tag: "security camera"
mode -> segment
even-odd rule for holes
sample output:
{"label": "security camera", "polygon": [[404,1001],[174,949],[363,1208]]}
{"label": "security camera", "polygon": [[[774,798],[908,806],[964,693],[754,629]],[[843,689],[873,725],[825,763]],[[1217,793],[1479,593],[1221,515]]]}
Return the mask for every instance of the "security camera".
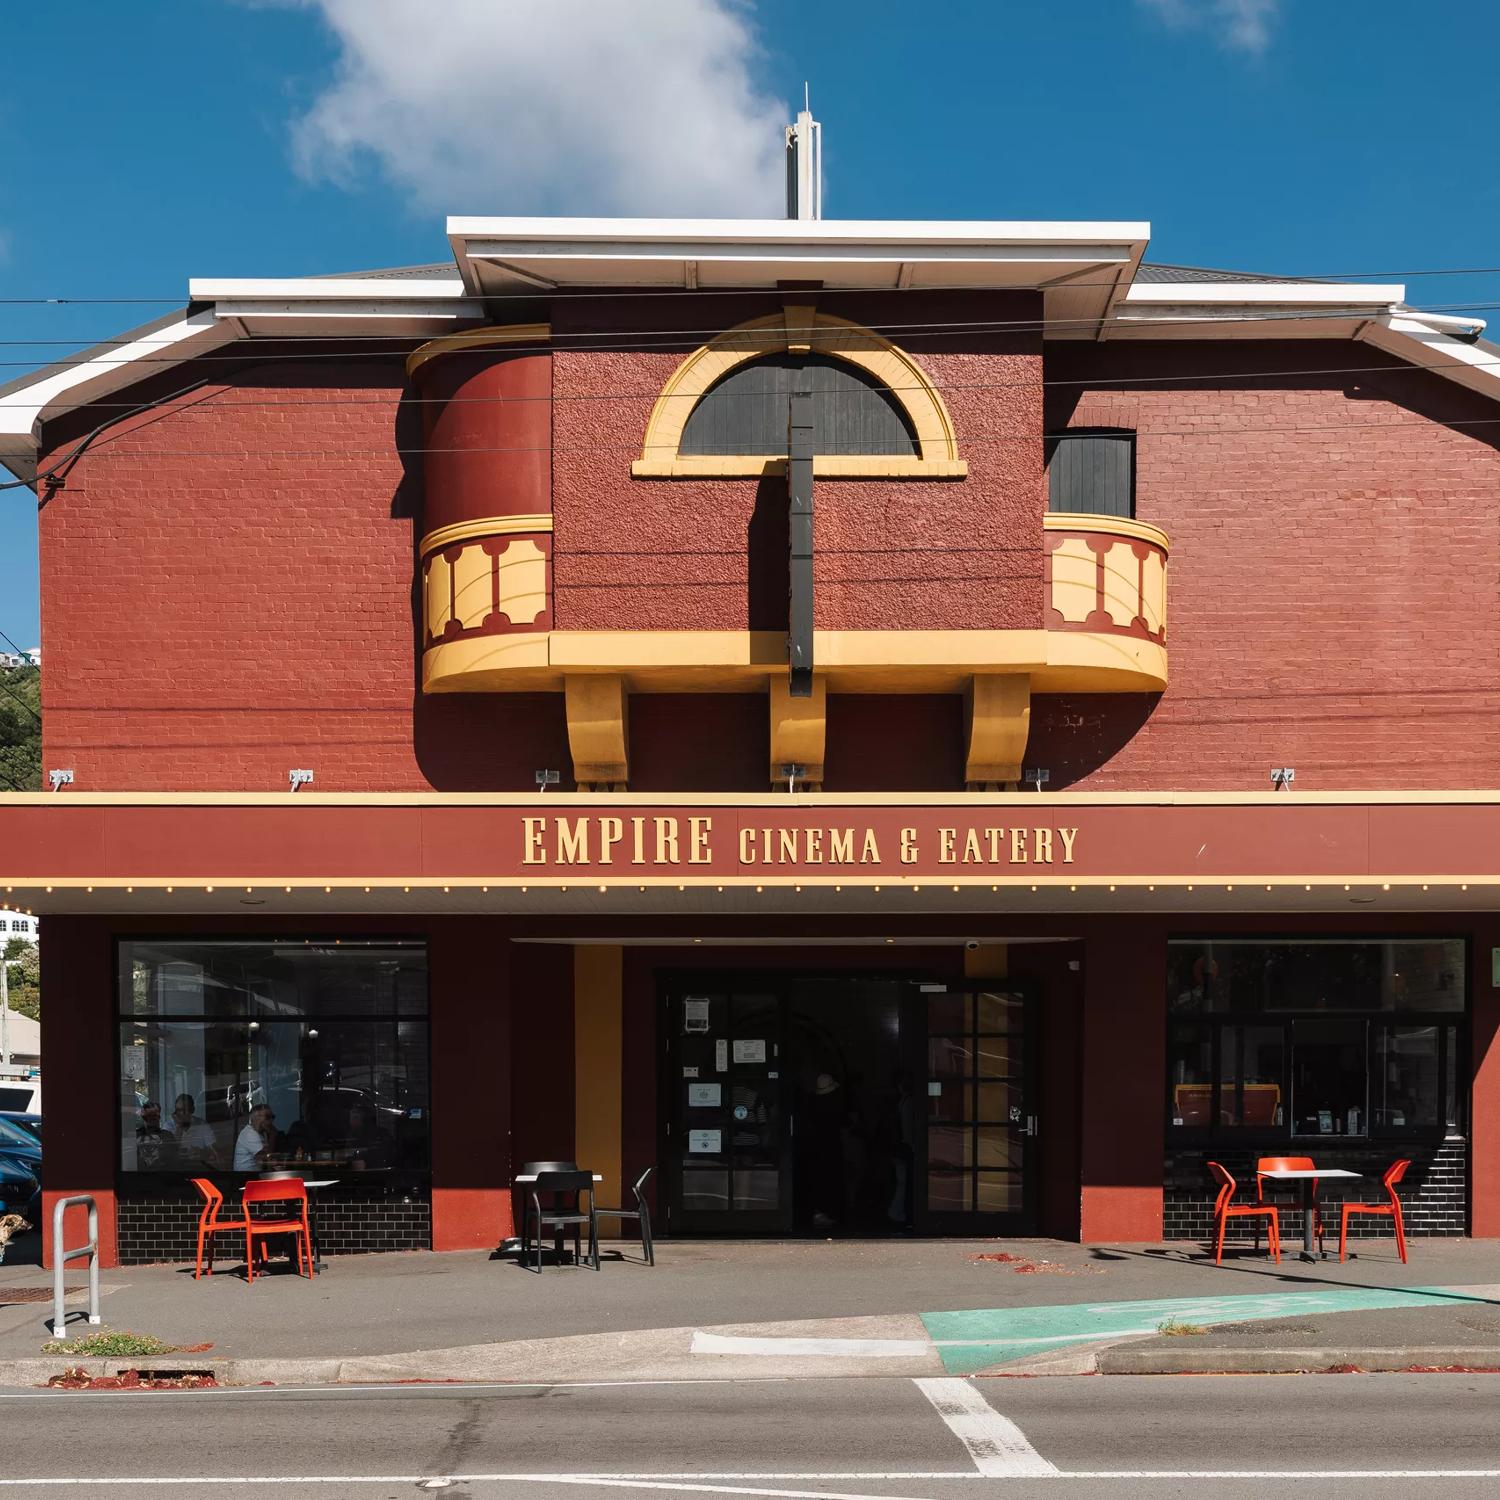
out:
{"label": "security camera", "polygon": [[967,950],[971,951],[979,949],[981,945],[978,940],[971,939],[966,941],[964,945]]}

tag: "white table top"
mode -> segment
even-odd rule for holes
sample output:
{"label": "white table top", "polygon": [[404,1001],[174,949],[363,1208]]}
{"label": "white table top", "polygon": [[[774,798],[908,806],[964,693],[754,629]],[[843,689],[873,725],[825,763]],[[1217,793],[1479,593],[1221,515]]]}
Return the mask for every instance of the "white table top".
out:
{"label": "white table top", "polygon": [[[537,1174],[521,1174],[514,1178],[514,1182],[525,1184],[535,1183],[537,1180]],[[592,1179],[595,1183],[604,1181],[602,1175],[597,1173],[592,1173]]]}
{"label": "white table top", "polygon": [[1335,1178],[1363,1178],[1363,1173],[1341,1169],[1322,1168],[1306,1169],[1291,1169],[1280,1168],[1259,1170],[1257,1176],[1281,1180],[1320,1179]]}
{"label": "white table top", "polygon": [[308,1188],[320,1188],[329,1187],[337,1184],[340,1179],[304,1179],[304,1186]]}

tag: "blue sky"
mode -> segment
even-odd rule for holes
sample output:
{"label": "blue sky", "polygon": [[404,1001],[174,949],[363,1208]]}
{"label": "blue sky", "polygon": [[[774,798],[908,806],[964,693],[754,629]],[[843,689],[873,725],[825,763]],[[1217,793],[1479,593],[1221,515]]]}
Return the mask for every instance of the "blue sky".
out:
{"label": "blue sky", "polygon": [[[1500,42],[1500,7],[1487,0],[1419,6],[1387,0],[953,0],[916,6],[891,0],[547,0],[69,0],[69,4],[5,6],[0,45],[10,63],[0,105],[0,298],[182,298],[188,276],[313,274],[445,258],[444,213],[775,213],[777,127],[809,79],[824,135],[829,218],[1149,218],[1154,260],[1301,274],[1380,273],[1500,264],[1500,179],[1494,171],[1492,60]],[[167,310],[167,304],[0,307],[2,380]],[[27,646],[38,640],[34,496],[0,491],[0,629]],[[1409,279],[1409,300],[1431,306],[1500,304],[1500,275]]]}

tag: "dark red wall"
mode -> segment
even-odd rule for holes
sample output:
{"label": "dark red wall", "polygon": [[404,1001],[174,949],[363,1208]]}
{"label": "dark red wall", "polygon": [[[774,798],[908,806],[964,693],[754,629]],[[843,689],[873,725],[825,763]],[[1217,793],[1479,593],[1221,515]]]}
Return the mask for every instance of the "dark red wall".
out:
{"label": "dark red wall", "polygon": [[510,989],[513,1012],[513,1045],[509,1060],[512,1091],[512,1157],[516,1165],[535,1160],[573,1160],[575,1151],[576,1113],[573,950],[570,945],[515,942],[510,951]]}
{"label": "dark red wall", "polygon": [[[1042,426],[1121,425],[1139,429],[1138,515],[1169,533],[1169,688],[1163,696],[1038,697],[1025,762],[1050,768],[1052,789],[1264,789],[1270,766],[1295,765],[1298,788],[1481,787],[1500,776],[1500,694],[1488,665],[1500,652],[1500,605],[1489,566],[1500,465],[1494,403],[1349,341],[1053,344],[1043,360],[1033,334],[907,335],[894,329],[944,391],[971,474],[963,482],[819,481],[816,609],[822,628],[1036,628],[1041,623]],[[290,767],[312,766],[318,790],[531,788],[536,768],[569,769],[560,694],[424,699],[419,691],[413,596],[422,485],[420,412],[404,396],[403,360],[301,348],[176,370],[140,395],[210,383],[103,434],[41,510],[45,762],[75,768],[78,789],[284,789]],[[696,336],[662,333],[711,316],[725,324],[768,310],[766,301],[587,300],[554,308],[559,351],[552,360],[556,622],[560,629],[776,629],[785,620],[785,509],[774,484],[631,479],[653,400]],[[871,705],[831,703],[828,788],[959,786],[962,722],[953,698],[914,705],[875,738],[850,727]],[[637,763],[651,786],[731,790],[761,784],[746,708],[666,699],[639,712]],[[1032,298],[858,299],[827,296],[820,307],[876,323],[1027,317]],[[587,353],[572,336],[592,326],[646,348]],[[86,414],[48,428],[47,447],[64,450],[92,420]]]}
{"label": "dark red wall", "polygon": [[[46,978],[47,1003],[42,1012],[42,1047],[48,1062],[46,1082],[46,1171],[44,1193],[44,1264],[52,1265],[52,1207],[57,1198],[87,1193],[95,1198],[98,1209],[102,1264],[115,1264],[115,1185],[119,1132],[117,1105],[119,1078],[118,1030],[114,1021],[113,947],[109,927],[96,919],[49,915],[40,927],[40,958]],[[70,1209],[64,1234],[69,1248],[86,1244],[86,1209]]]}
{"label": "dark red wall", "polygon": [[1268,788],[1271,766],[1294,766],[1302,788],[1465,788],[1493,786],[1500,771],[1500,691],[1490,665],[1500,650],[1500,596],[1481,558],[1495,555],[1494,514],[1500,487],[1500,407],[1445,380],[1350,341],[1053,344],[1047,352],[1048,427],[1121,426],[1138,430],[1137,515],[1171,537],[1168,596],[1169,687],[1163,697],[1045,698],[1035,702],[1027,763],[1049,767],[1052,790],[1078,783],[1093,789]]}
{"label": "dark red wall", "polygon": [[[559,302],[554,306],[555,618],[559,629],[785,629],[785,481],[634,479],[631,474],[655,399],[686,353],[709,337],[666,334],[682,328],[685,306],[700,326],[707,306],[721,326],[781,310],[781,297],[680,303],[676,300]],[[942,391],[970,469],[966,481],[820,480],[817,487],[816,622],[821,629],[1041,628],[1041,346],[1037,332],[907,333],[912,324],[983,319],[1014,321],[1038,317],[1041,301],[1032,293],[992,295],[952,294],[877,298],[818,294],[818,310],[859,322],[905,325],[890,330]],[[624,353],[583,352],[577,338],[603,327],[657,347]]]}

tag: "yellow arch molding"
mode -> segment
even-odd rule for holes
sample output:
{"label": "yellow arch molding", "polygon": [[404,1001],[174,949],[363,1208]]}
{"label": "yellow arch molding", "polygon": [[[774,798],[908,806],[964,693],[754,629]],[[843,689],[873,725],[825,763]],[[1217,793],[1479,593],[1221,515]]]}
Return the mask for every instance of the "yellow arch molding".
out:
{"label": "yellow arch molding", "polygon": [[798,306],[784,312],[753,320],[726,331],[685,358],[658,397],[649,420],[641,458],[632,463],[632,474],[638,477],[754,477],[784,471],[786,458],[762,455],[680,455],[683,430],[694,407],[710,387],[735,367],[770,353],[805,351],[844,360],[862,369],[887,391],[907,415],[916,438],[919,455],[818,455],[814,473],[820,477],[964,477],[967,463],[959,455],[953,424],[941,396],[920,366],[892,343],[860,325]]}

